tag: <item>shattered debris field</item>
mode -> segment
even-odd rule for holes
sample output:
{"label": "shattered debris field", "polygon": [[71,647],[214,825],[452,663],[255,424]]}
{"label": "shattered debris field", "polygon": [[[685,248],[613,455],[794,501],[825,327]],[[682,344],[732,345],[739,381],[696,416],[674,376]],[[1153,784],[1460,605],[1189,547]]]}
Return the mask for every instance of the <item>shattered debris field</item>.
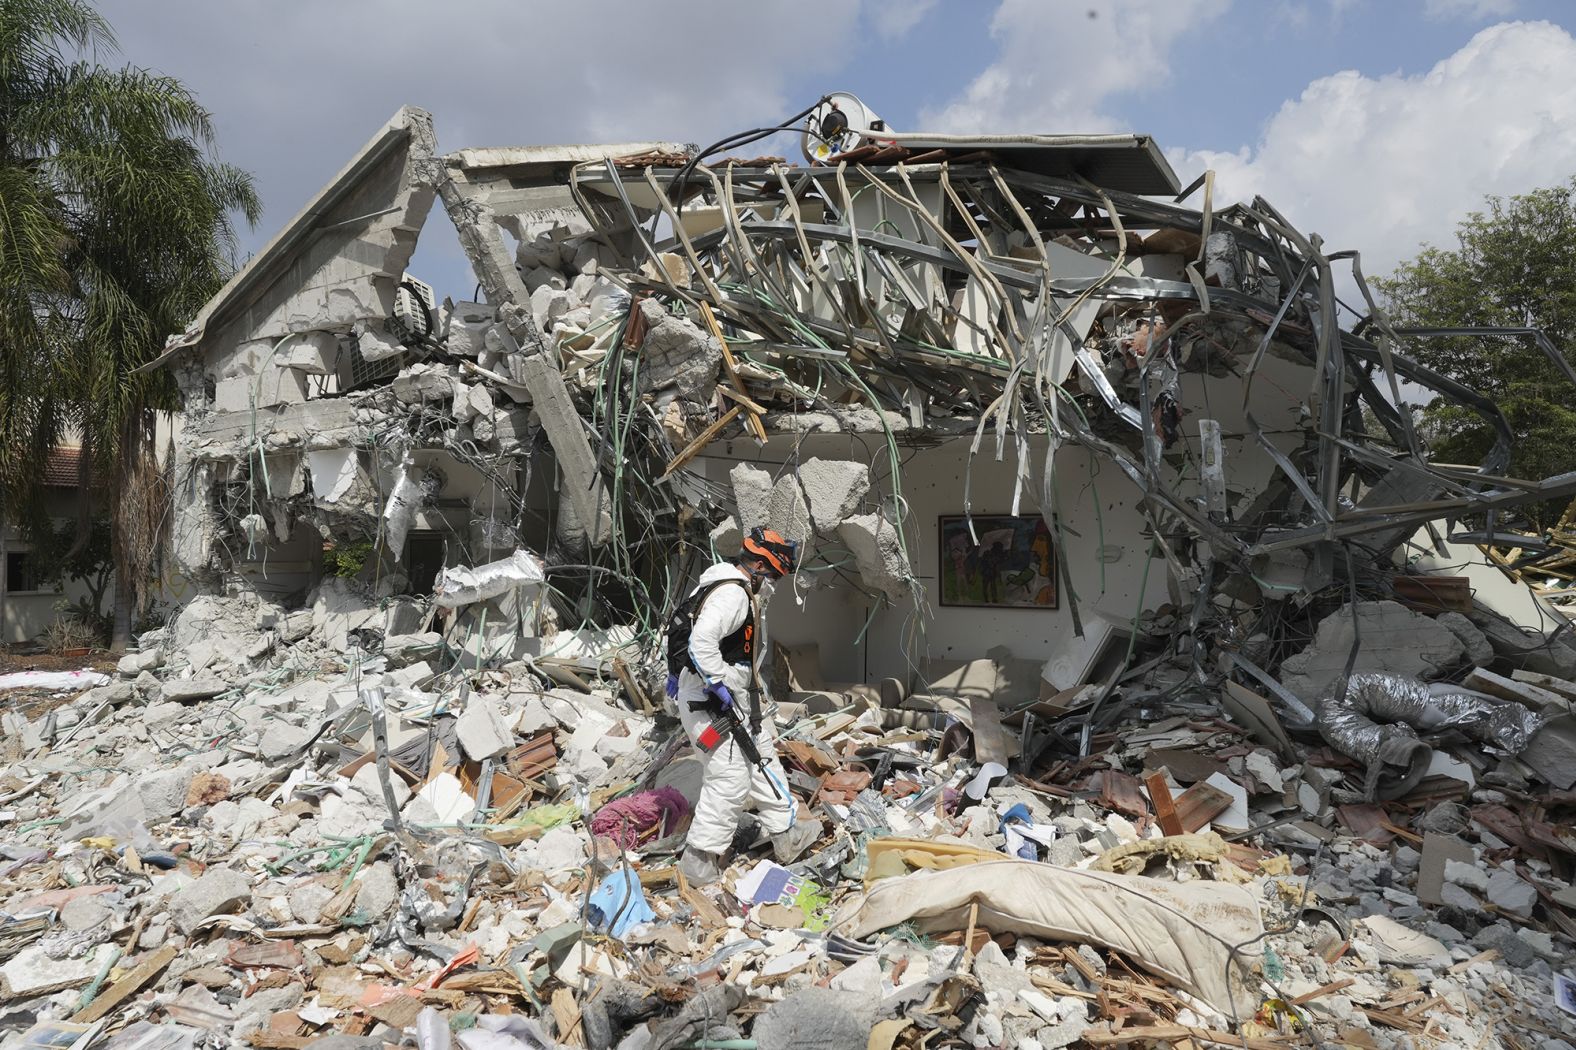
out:
{"label": "shattered debris field", "polygon": [[[1412,361],[1407,346],[1451,333],[1394,330],[1369,296],[1354,252],[1331,253],[1265,201],[1217,209],[1209,180],[1185,189],[1147,137],[848,134],[800,163],[657,142],[468,149],[439,155],[429,114],[399,111],[149,366],[172,371],[185,402],[173,456],[169,554],[183,600],[111,673],[20,672],[0,685],[0,1046],[168,1050],[207,1047],[641,1048],[1243,1046],[1571,1048],[1576,1024],[1576,645],[1571,619],[1572,512],[1543,540],[1520,532],[1522,508],[1571,502],[1576,477],[1507,478],[1511,432],[1492,401]],[[748,815],[713,886],[692,885],[678,867],[707,764],[665,696],[665,624],[697,579],[761,526],[799,543],[799,570],[756,596],[755,681],[798,814],[819,832],[802,857],[781,865]],[[1477,414],[1498,438],[1482,464],[1435,463],[1406,406],[1438,397]],[[424,224],[451,223],[474,271],[474,286],[436,291],[406,269]],[[1516,345],[1576,375],[1538,331],[1471,331]]]}

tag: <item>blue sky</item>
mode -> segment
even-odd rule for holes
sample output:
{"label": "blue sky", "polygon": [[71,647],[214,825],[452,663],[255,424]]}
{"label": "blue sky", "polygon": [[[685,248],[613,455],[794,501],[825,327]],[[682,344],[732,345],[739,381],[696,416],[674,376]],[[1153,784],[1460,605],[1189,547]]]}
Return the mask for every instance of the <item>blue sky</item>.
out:
{"label": "blue sky", "polygon": [[[1383,273],[1426,241],[1448,244],[1455,223],[1489,193],[1517,193],[1576,175],[1576,5],[1540,0],[736,0],[583,3],[459,0],[441,6],[410,0],[273,0],[102,0],[128,61],[181,77],[216,115],[222,156],[256,173],[268,211],[244,244],[258,246],[402,103],[433,111],[441,147],[660,138],[699,142],[778,120],[833,89],[856,92],[898,130],[1142,131],[1157,137],[1186,183],[1206,166],[1214,168],[1224,201],[1262,193],[1303,230],[1322,233],[1332,248],[1360,247],[1368,273]],[[457,247],[435,214],[415,267],[456,298],[470,294]]]}

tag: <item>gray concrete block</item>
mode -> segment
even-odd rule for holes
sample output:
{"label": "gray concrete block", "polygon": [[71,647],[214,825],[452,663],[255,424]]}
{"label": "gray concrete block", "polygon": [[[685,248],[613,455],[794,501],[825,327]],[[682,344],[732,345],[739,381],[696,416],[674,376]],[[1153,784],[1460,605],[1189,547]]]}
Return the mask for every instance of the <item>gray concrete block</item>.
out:
{"label": "gray concrete block", "polygon": [[498,706],[486,698],[474,694],[457,720],[455,726],[461,747],[469,758],[477,761],[502,755],[514,745],[514,735]]}
{"label": "gray concrete block", "polygon": [[754,527],[767,525],[773,486],[771,475],[763,470],[741,463],[730,469],[729,477],[733,489],[736,518],[740,530],[745,533]]}
{"label": "gray concrete block", "polygon": [[709,536],[717,555],[723,557],[733,557],[739,553],[742,541],[742,532],[736,519],[731,515],[722,522],[713,528]]}
{"label": "gray concrete block", "polygon": [[382,918],[392,913],[399,900],[399,885],[391,865],[380,861],[369,866],[360,877],[355,905],[356,909],[376,918]]}
{"label": "gray concrete block", "polygon": [[802,464],[799,470],[799,480],[807,497],[816,530],[823,535],[833,535],[838,524],[858,510],[869,488],[869,470],[867,464],[851,461],[824,460],[814,457]]}
{"label": "gray concrete block", "polygon": [[1463,662],[1467,649],[1451,629],[1394,601],[1366,601],[1343,607],[1320,621],[1312,644],[1283,662],[1280,679],[1292,692],[1305,697],[1317,696],[1341,676],[1355,637],[1361,640],[1354,671],[1380,671],[1427,679],[1437,678]]}
{"label": "gray concrete block", "polygon": [[322,911],[335,896],[335,891],[324,883],[313,880],[305,880],[291,889],[287,899],[292,914],[297,921],[306,924],[316,924],[321,919]]}
{"label": "gray concrete block", "polygon": [[220,866],[211,868],[195,881],[177,892],[170,904],[170,912],[179,930],[188,935],[204,920],[213,916],[236,911],[251,901],[251,884],[246,875],[234,869]]}
{"label": "gray concrete block", "polygon": [[230,688],[228,683],[216,678],[176,679],[163,683],[160,692],[162,700],[169,702],[188,702],[215,697]]}
{"label": "gray concrete block", "polygon": [[1456,612],[1445,612],[1435,616],[1435,621],[1449,630],[1462,642],[1468,662],[1482,668],[1494,661],[1495,651],[1487,636],[1464,615]]}
{"label": "gray concrete block", "polygon": [[1538,898],[1536,889],[1513,872],[1499,869],[1487,878],[1485,897],[1502,912],[1525,918],[1529,917]]}
{"label": "gray concrete block", "polygon": [[266,762],[277,762],[296,752],[305,745],[312,735],[307,729],[274,719],[265,729],[259,741],[259,755]]}
{"label": "gray concrete block", "polygon": [[143,671],[157,669],[163,662],[162,652],[158,648],[125,655],[117,662],[117,673],[128,678],[134,678]]}
{"label": "gray concrete block", "polygon": [[193,774],[190,768],[179,767],[141,775],[137,779],[136,787],[144,808],[151,819],[162,820],[175,816],[185,808],[185,801]]}
{"label": "gray concrete block", "polygon": [[879,514],[867,514],[846,519],[838,526],[837,535],[854,555],[862,580],[866,586],[881,592],[894,602],[902,600],[910,594],[912,573],[899,541],[895,526]]}
{"label": "gray concrete block", "polygon": [[785,475],[777,480],[772,489],[768,509],[767,526],[786,538],[807,546],[813,533],[809,505],[797,479],[791,475]]}

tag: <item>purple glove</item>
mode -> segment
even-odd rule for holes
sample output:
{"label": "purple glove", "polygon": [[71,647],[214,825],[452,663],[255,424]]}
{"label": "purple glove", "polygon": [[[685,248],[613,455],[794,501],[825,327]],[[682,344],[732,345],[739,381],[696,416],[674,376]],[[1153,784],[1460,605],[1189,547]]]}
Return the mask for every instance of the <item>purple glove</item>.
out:
{"label": "purple glove", "polygon": [[666,680],[665,691],[665,695],[670,699],[676,699],[679,691],[679,680],[677,675],[669,675]]}
{"label": "purple glove", "polygon": [[734,707],[735,701],[731,692],[725,684],[719,682],[709,684],[706,688],[706,693],[720,702],[724,711],[730,710]]}

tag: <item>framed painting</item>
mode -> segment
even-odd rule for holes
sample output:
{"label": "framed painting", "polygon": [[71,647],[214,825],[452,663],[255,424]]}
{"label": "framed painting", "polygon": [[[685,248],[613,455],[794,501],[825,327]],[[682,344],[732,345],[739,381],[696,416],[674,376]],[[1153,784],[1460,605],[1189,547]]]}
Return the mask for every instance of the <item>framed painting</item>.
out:
{"label": "framed painting", "polygon": [[944,606],[1039,609],[1056,608],[1058,604],[1055,552],[1049,527],[1041,516],[973,515],[974,535],[970,534],[968,519],[961,515],[939,517],[940,581],[940,604]]}

